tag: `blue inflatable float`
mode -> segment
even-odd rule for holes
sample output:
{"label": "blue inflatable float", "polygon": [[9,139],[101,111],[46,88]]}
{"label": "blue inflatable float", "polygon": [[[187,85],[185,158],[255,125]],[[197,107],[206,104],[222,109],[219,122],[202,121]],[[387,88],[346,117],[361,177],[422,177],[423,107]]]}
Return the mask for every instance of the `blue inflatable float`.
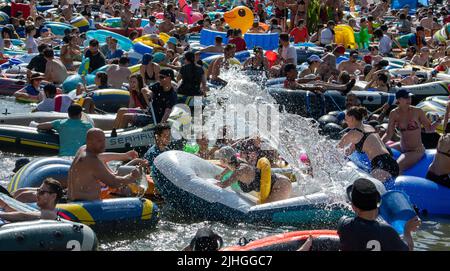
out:
{"label": "blue inflatable float", "polygon": [[124,50],[128,51],[133,48],[133,44],[131,40],[128,38],[119,34],[106,30],[91,30],[86,32],[86,35],[87,41],[94,39],[96,39],[101,43],[106,43],[106,38],[111,37],[112,37],[118,40],[119,47]]}
{"label": "blue inflatable float", "polygon": [[[77,86],[79,83],[83,83],[83,81],[81,75],[77,74],[73,74],[75,75],[71,75],[66,78],[62,85],[62,89],[64,93],[67,93],[77,88]],[[90,85],[95,84],[95,74],[89,74],[85,76],[86,80],[86,84],[87,86]]]}
{"label": "blue inflatable float", "polygon": [[[64,219],[88,225],[95,230],[103,233],[108,232],[127,232],[134,229],[139,230],[151,228],[155,226],[159,219],[159,207],[148,199],[127,197],[92,201],[79,201],[57,204],[56,208],[60,217]],[[18,171],[14,176],[8,188],[12,192],[20,188],[29,187],[39,187],[46,178],[50,177],[62,180],[67,179],[71,161],[58,158],[43,158],[31,162]]]}
{"label": "blue inflatable float", "polygon": [[[235,58],[240,62],[242,63],[247,60],[250,56],[250,51],[242,51],[235,54]],[[224,55],[222,54],[217,54],[219,55],[214,55],[207,57],[203,59],[203,62],[208,64],[208,65],[214,60]]]}
{"label": "blue inflatable float", "polygon": [[75,28],[72,25],[64,23],[58,22],[48,22],[44,25],[48,28],[50,28],[52,33],[58,36],[65,36],[64,31],[67,29],[71,30]]}
{"label": "blue inflatable float", "polygon": [[[255,46],[259,46],[266,50],[273,50],[278,48],[279,42],[278,44],[279,37],[279,33],[271,33],[257,34],[249,33],[244,35],[244,39],[247,45],[247,48],[251,49]],[[207,29],[203,29],[200,33],[200,44],[207,46],[215,44],[215,38],[220,35],[223,39],[223,43],[226,44],[228,43],[227,32],[221,32]]]}

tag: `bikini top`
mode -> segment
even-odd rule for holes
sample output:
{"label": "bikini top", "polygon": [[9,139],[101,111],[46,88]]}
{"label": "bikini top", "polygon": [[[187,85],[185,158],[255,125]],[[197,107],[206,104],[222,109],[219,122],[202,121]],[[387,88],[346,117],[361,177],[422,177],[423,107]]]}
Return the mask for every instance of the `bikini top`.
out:
{"label": "bikini top", "polygon": [[405,128],[400,128],[400,126],[398,122],[397,125],[396,125],[398,129],[402,132],[409,131],[413,131],[419,129],[420,129],[420,125],[416,122],[418,121],[413,120],[409,120],[408,123],[407,127]]}
{"label": "bikini top", "polygon": [[360,152],[364,152],[362,151],[366,138],[367,140],[368,136],[374,133],[376,133],[375,131],[371,132],[365,132],[358,128],[354,128],[350,130],[354,130],[359,132],[363,134],[363,135],[359,142],[356,143],[355,146],[356,151]]}

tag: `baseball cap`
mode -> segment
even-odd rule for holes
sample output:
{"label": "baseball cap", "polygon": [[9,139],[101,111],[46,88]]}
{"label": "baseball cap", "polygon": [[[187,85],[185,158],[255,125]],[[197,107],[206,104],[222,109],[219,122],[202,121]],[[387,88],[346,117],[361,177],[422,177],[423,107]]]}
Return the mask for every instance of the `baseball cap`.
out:
{"label": "baseball cap", "polygon": [[153,54],[153,60],[155,63],[159,63],[165,60],[166,56],[167,55],[161,52],[156,52],[158,53]]}
{"label": "baseball cap", "polygon": [[370,64],[372,61],[372,56],[368,55],[365,55],[363,58],[363,59],[365,63]]}
{"label": "baseball cap", "polygon": [[202,228],[197,231],[195,237],[191,240],[190,244],[190,248],[194,251],[215,251],[219,250],[222,246],[223,245],[223,241],[221,237],[208,228]]}
{"label": "baseball cap", "polygon": [[21,168],[30,162],[31,161],[27,158],[21,158],[15,161],[15,168],[13,170],[14,174],[15,173],[21,169]]}
{"label": "baseball cap", "polygon": [[217,159],[232,160],[230,159],[237,154],[236,150],[230,146],[224,146],[215,152],[214,155],[215,159]]}
{"label": "baseball cap", "polygon": [[363,178],[359,178],[351,185],[347,189],[347,194],[348,198],[352,203],[353,205],[362,210],[367,211],[373,210],[379,207],[381,200],[381,195],[376,186],[373,182],[367,179]]}
{"label": "baseball cap", "polygon": [[160,70],[160,75],[165,76],[171,77],[172,81],[173,80],[175,79],[174,72],[172,69],[164,69]]}
{"label": "baseball cap", "polygon": [[167,42],[167,43],[171,43],[175,45],[177,45],[177,43],[178,43],[176,38],[174,37],[170,37]]}
{"label": "baseball cap", "polygon": [[401,89],[397,91],[395,97],[396,95],[396,99],[403,98],[408,98],[414,95],[405,89]]}
{"label": "baseball cap", "polygon": [[47,32],[49,32],[49,29],[46,27],[42,27],[44,28],[41,28],[40,32],[42,33]]}
{"label": "baseball cap", "polygon": [[310,56],[310,58],[309,56],[307,60],[310,62],[317,62],[322,63],[323,61],[318,55],[314,54]]}

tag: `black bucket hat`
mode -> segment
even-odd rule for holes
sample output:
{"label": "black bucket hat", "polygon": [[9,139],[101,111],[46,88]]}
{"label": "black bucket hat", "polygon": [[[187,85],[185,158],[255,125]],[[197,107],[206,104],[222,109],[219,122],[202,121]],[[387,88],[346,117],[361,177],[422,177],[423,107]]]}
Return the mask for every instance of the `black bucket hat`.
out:
{"label": "black bucket hat", "polygon": [[13,170],[14,174],[15,173],[21,169],[21,168],[30,162],[31,161],[27,158],[21,158],[15,161],[15,168]]}
{"label": "black bucket hat", "polygon": [[373,182],[367,179],[363,178],[359,178],[351,185],[347,189],[347,195],[352,204],[358,208],[364,211],[369,211],[378,208],[381,201],[381,195],[376,186]]}

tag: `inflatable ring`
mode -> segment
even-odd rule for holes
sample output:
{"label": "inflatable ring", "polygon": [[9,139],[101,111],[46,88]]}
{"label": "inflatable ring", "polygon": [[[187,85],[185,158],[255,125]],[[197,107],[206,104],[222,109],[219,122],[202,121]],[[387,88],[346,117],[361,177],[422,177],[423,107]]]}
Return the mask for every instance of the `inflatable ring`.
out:
{"label": "inflatable ring", "polygon": [[269,196],[271,191],[271,166],[269,161],[267,158],[263,157],[263,158],[259,159],[257,163],[257,167],[261,172],[260,187],[259,204],[264,204]]}
{"label": "inflatable ring", "polygon": [[[144,35],[134,40],[133,41],[134,44],[139,42],[144,44],[153,48],[156,48],[164,46],[164,45],[160,45],[153,43],[151,37],[152,35],[150,34],[148,35]],[[165,44],[169,39],[170,37],[171,36],[165,33],[161,33],[160,32],[159,37],[164,43]]]}

